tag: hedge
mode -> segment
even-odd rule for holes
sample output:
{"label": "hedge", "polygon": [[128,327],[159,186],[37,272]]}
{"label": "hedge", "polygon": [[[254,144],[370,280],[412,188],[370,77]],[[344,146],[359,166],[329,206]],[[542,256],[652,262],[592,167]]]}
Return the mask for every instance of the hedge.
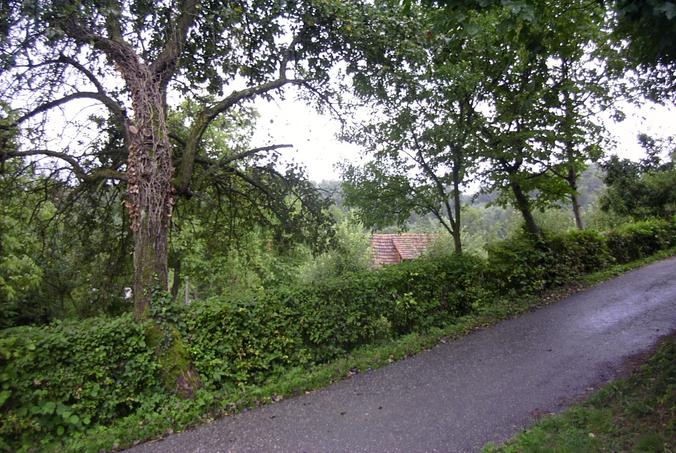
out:
{"label": "hedge", "polygon": [[0,331],[0,450],[52,449],[63,439],[86,434],[142,410],[159,409],[174,397],[161,380],[161,365],[149,344],[149,327],[161,321],[179,330],[206,392],[226,393],[236,386],[259,385],[291,368],[325,362],[363,345],[453,322],[456,318],[506,295],[525,295],[564,283],[580,275],[602,269],[615,262],[624,263],[676,245],[676,222],[652,220],[628,225],[604,235],[591,231],[578,231],[536,239],[521,236],[489,246],[487,260],[472,256],[453,256],[421,259],[377,270],[330,277],[319,285],[282,287],[240,300],[218,298],[195,302],[187,307],[160,298],[153,304],[153,319],[145,324],[135,323],[129,315],[58,323],[45,327],[19,327]]}
{"label": "hedge", "polygon": [[38,445],[52,441],[54,437],[67,436],[98,424],[105,424],[134,412],[144,397],[158,389],[158,367],[153,354],[146,345],[143,325],[135,323],[129,315],[113,319],[91,319],[77,322],[57,323],[47,327],[20,327],[3,330],[0,334],[0,405],[2,409],[2,420],[0,424],[0,449],[13,450],[22,445]]}
{"label": "hedge", "polygon": [[663,220],[648,220],[625,225],[613,231],[603,234],[593,231],[572,231],[557,235],[545,234],[543,238],[533,239],[525,234],[488,246],[487,276],[493,292],[517,294],[531,293],[566,283],[584,274],[597,271],[616,263],[622,264],[649,256],[661,250],[676,246],[676,218],[670,222]]}

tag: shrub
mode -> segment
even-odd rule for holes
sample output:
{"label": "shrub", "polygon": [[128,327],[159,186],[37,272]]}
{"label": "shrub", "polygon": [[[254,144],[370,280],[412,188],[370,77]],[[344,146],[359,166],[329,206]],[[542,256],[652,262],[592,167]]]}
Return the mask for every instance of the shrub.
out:
{"label": "shrub", "polygon": [[597,232],[572,230],[561,234],[546,234],[541,238],[532,238],[524,234],[488,246],[488,268],[489,278],[495,291],[517,294],[531,294],[547,288],[567,283],[580,275],[601,269],[614,262],[604,237]]}
{"label": "shrub", "polygon": [[83,431],[89,426],[106,423],[134,412],[145,394],[154,390],[159,385],[158,368],[153,352],[147,347],[143,325],[135,323],[128,314],[117,318],[99,318],[76,322],[58,323],[45,327],[19,327],[0,331],[0,405],[3,415],[0,425],[0,447],[7,449],[11,446],[32,445],[36,439],[42,439],[43,444],[54,442],[61,436]]}
{"label": "shrub", "polygon": [[460,256],[452,255],[436,258],[425,258],[393,266],[383,268],[377,275],[383,290],[393,302],[393,311],[388,315],[397,334],[402,334],[448,323],[457,317],[469,313],[486,295],[483,281],[485,262],[480,258],[469,255]]}
{"label": "shrub", "polygon": [[[147,413],[171,413],[171,419],[182,423],[214,402],[216,391],[222,394],[237,386],[259,385],[291,368],[325,362],[363,344],[447,324],[468,313],[490,298],[528,294],[565,282],[578,275],[603,268],[614,261],[625,262],[676,245],[676,223],[657,219],[625,226],[604,236],[592,231],[575,231],[533,239],[523,235],[488,246],[488,260],[469,255],[461,256],[442,254],[375,270],[355,268],[304,283],[290,282],[287,286],[194,302],[191,306],[173,303],[169,297],[158,297],[151,307],[152,320],[145,324],[136,324],[129,315],[55,324],[45,327],[19,327],[0,331],[0,449],[54,449],[60,439],[90,436],[112,422],[140,427]],[[182,403],[167,387],[167,365],[155,354],[153,346],[164,342],[159,326],[169,327],[173,338],[182,338],[180,353],[186,352],[199,374],[203,388],[196,393],[194,403]]]}
{"label": "shrub", "polygon": [[487,270],[489,285],[494,292],[505,294],[530,294],[544,289],[548,284],[547,270],[552,261],[551,253],[546,243],[542,240],[531,238],[522,234],[510,239],[498,242],[487,246],[488,256],[488,263]]}
{"label": "shrub", "polygon": [[607,241],[610,252],[619,263],[624,263],[648,256],[660,250],[676,245],[676,220],[669,221],[653,219],[623,225],[615,230],[608,233]]}
{"label": "shrub", "polygon": [[306,358],[303,349],[298,326],[294,321],[290,307],[286,306],[273,295],[269,296],[253,297],[248,300],[235,301],[219,298],[194,303],[184,312],[182,317],[185,342],[197,370],[205,386],[212,389],[230,385],[255,384],[263,382],[266,378],[284,368],[303,362]]}
{"label": "shrub", "polygon": [[578,276],[603,269],[614,261],[609,251],[605,238],[597,232],[589,230],[572,230],[564,233],[547,237],[545,241],[549,252],[546,280],[549,286],[563,284]]}

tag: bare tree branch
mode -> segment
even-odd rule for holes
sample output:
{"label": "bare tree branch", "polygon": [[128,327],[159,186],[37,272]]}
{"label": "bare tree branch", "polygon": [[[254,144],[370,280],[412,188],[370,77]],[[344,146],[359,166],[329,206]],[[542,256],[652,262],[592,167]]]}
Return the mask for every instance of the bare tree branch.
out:
{"label": "bare tree branch", "polygon": [[95,87],[102,97],[100,100],[119,120],[123,125],[127,116],[124,108],[107,95],[107,93],[102,84],[94,74],[80,63],[71,57],[61,54],[57,61],[69,64],[85,75]]}
{"label": "bare tree branch", "polygon": [[[13,126],[18,125],[39,114],[60,106],[77,99],[94,99],[106,105],[107,102],[112,100],[103,94],[96,92],[77,92],[65,96],[59,99],[52,100],[45,103],[26,113],[20,117],[14,122]],[[116,106],[120,109],[119,105]]]}
{"label": "bare tree branch", "polygon": [[252,87],[243,90],[235,91],[225,98],[209,107],[207,107],[199,113],[192,126],[187,140],[180,167],[178,171],[177,186],[177,190],[182,191],[187,190],[193,171],[194,163],[198,153],[200,143],[203,135],[213,120],[219,115],[243,100],[252,98],[258,95],[281,88],[288,84],[303,84],[301,80],[281,78]]}
{"label": "bare tree branch", "polygon": [[76,158],[66,153],[62,152],[44,149],[24,151],[4,151],[0,153],[2,159],[19,157],[42,156],[50,157],[62,160],[69,164],[70,168],[78,179],[84,182],[91,182],[103,179],[112,179],[126,181],[128,177],[123,173],[111,168],[101,168],[95,169],[89,172],[82,167]]}
{"label": "bare tree branch", "polygon": [[291,144],[280,144],[276,145],[271,145],[260,147],[254,148],[228,157],[218,162],[222,164],[228,163],[248,157],[255,155],[262,152],[272,151],[274,150],[286,148],[291,148],[294,146]]}

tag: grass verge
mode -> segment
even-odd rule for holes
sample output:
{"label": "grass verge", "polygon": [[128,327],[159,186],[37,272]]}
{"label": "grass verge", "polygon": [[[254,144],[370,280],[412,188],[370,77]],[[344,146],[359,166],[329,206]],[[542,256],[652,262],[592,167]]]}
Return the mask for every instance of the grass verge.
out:
{"label": "grass verge", "polygon": [[628,378],[614,381],[595,393],[584,403],[572,406],[560,414],[543,418],[536,425],[500,446],[489,444],[483,448],[484,453],[594,452],[674,452],[676,433],[676,337],[672,336],[666,339],[651,358]]}
{"label": "grass verge", "polygon": [[362,372],[372,370],[428,349],[439,343],[459,338],[473,331],[487,327],[557,301],[574,293],[633,269],[676,255],[676,247],[643,259],[621,265],[617,265],[583,277],[576,283],[530,297],[498,300],[479,308],[472,314],[458,318],[454,323],[442,328],[435,328],[423,333],[414,333],[384,342],[361,347],[332,362],[307,368],[292,368],[282,375],[271,379],[266,385],[234,388],[217,395],[213,392],[199,391],[194,400],[174,399],[162,402],[159,413],[155,404],[146,411],[142,408],[135,414],[106,427],[97,427],[96,432],[90,431],[86,436],[70,439],[66,445],[58,447],[60,451],[97,451],[125,448],[146,440],[157,438],[207,422],[219,417],[236,413],[246,408],[254,407],[314,390]]}

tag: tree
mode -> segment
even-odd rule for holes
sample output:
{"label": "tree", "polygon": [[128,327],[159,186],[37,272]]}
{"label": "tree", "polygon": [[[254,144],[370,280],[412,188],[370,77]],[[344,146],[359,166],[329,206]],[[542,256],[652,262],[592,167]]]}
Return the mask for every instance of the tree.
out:
{"label": "tree", "polygon": [[626,63],[620,68],[623,70],[629,68],[637,70],[642,77],[639,83],[644,94],[656,101],[664,101],[673,100],[674,86],[676,82],[675,72],[676,58],[676,6],[672,1],[666,0],[616,0],[611,2],[607,2],[613,15],[613,34],[618,45],[622,48]]}
{"label": "tree", "polygon": [[[25,203],[26,199],[13,196],[10,178],[4,172],[0,176],[0,191],[3,195],[0,200],[0,328],[6,328],[20,323],[22,319],[31,318],[41,318],[44,314],[43,307],[30,300],[30,296],[41,285],[44,273],[34,258],[40,243],[31,230],[23,227],[33,215],[39,216],[44,215],[44,209],[38,209],[35,214],[30,204]],[[21,165],[19,162],[8,165]]]}
{"label": "tree", "polygon": [[523,214],[526,230],[533,235],[539,235],[540,231],[531,211],[536,208],[542,209],[565,198],[571,199],[577,226],[582,227],[578,198],[577,177],[589,161],[600,158],[601,127],[594,119],[594,115],[608,107],[611,101],[608,77],[605,70],[610,53],[604,43],[606,35],[603,29],[604,10],[597,5],[572,0],[565,2],[534,2],[528,6],[532,14],[513,17],[520,25],[503,34],[502,53],[494,62],[497,69],[487,124],[483,131],[489,164],[484,173],[485,191],[500,190],[503,202],[511,202]]}
{"label": "tree", "polygon": [[[14,1],[4,2],[0,30],[0,41],[3,94],[18,114],[8,127],[20,127],[22,136],[17,149],[2,148],[3,159],[47,157],[66,165],[78,184],[94,184],[108,178],[126,184],[125,201],[134,238],[134,295],[136,319],[142,319],[148,315],[152,287],[168,288],[168,233],[173,207],[178,196],[190,196],[196,166],[203,164],[203,140],[209,125],[221,115],[257,96],[270,96],[289,84],[309,88],[325,85],[332,49],[342,47],[334,31],[346,6],[339,2],[253,0],[231,3],[178,0],[161,3],[138,1],[83,0],[74,2],[52,1],[37,3]],[[170,101],[175,95],[192,97],[199,107],[187,125],[184,141],[173,147],[167,120]],[[83,105],[82,101],[94,101],[107,110],[85,118],[70,117],[63,125],[75,142],[71,147],[53,140],[54,110]],[[76,128],[83,125],[99,133],[86,147],[86,134],[79,136]],[[229,163],[271,149],[260,147],[230,158]],[[239,84],[240,88],[224,95],[225,87]],[[206,165],[223,166],[222,162],[206,161]]]}
{"label": "tree", "polygon": [[[602,166],[606,171],[605,181],[608,190],[602,195],[600,205],[602,210],[611,211],[621,216],[629,217],[639,220],[651,217],[658,217],[670,219],[676,214],[676,169],[674,162],[676,151],[673,140],[656,140],[644,134],[640,134],[638,138],[647,153],[647,157],[638,163],[612,155]],[[669,154],[669,159],[665,161],[661,159],[660,154]]]}
{"label": "tree", "polygon": [[579,199],[578,177],[590,161],[596,161],[602,157],[603,126],[599,123],[598,114],[611,106],[613,102],[613,88],[608,69],[618,58],[609,45],[609,35],[604,26],[604,9],[599,5],[590,5],[584,8],[574,3],[564,14],[549,14],[557,32],[547,42],[550,72],[550,89],[554,95],[558,97],[558,103],[553,104],[554,126],[558,130],[555,148],[556,157],[563,165],[550,167],[555,174],[566,182],[570,189],[567,195],[571,203],[577,229],[584,229]]}
{"label": "tree", "polygon": [[491,18],[471,11],[461,20],[447,26],[454,29],[452,38],[436,29],[438,18],[435,11],[412,5],[405,16],[395,12],[389,13],[400,19],[393,24],[387,50],[382,52],[390,58],[384,65],[381,61],[371,62],[370,66],[355,69],[355,85],[358,96],[372,105],[376,113],[346,135],[348,139],[364,145],[373,160],[362,168],[346,165],[343,170],[345,196],[347,203],[360,208],[360,217],[367,226],[381,227],[389,223],[403,224],[412,212],[423,214],[431,213],[452,237],[456,254],[462,253],[461,193],[469,174],[478,161],[478,143],[476,139],[483,118],[478,109],[485,98],[488,87],[486,76],[491,62],[488,56],[495,47]]}
{"label": "tree", "polygon": [[[269,281],[275,275],[266,275],[261,269],[272,269],[274,261],[284,260],[301,243],[314,253],[324,250],[330,244],[333,222],[328,210],[330,203],[307,179],[303,170],[295,164],[279,162],[279,155],[273,148],[264,154],[251,151],[251,140],[258,115],[253,109],[242,108],[221,116],[213,121],[203,137],[203,150],[197,162],[191,185],[193,196],[178,200],[172,220],[169,260],[172,270],[171,294],[176,297],[184,275],[190,276],[191,285],[198,286],[202,294],[232,293],[249,285],[243,281]],[[173,140],[179,143],[184,142],[189,131],[184,125],[198,107],[192,101],[186,101],[172,111],[169,120]],[[217,282],[233,281],[230,288]]]}

